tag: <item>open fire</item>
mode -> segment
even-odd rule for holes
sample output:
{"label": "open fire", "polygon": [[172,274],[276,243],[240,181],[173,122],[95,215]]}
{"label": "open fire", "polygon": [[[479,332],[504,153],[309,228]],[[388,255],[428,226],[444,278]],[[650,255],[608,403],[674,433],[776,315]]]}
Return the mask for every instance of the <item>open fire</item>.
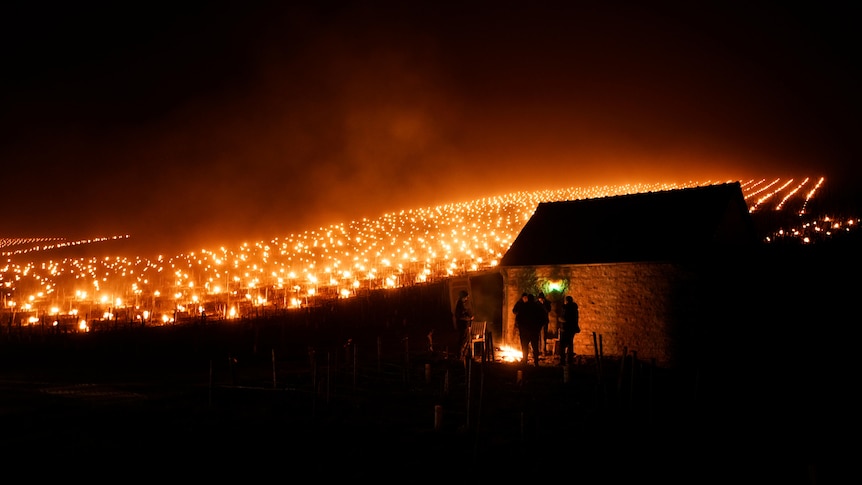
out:
{"label": "open fire", "polygon": [[495,352],[502,362],[518,362],[522,360],[523,355],[521,351],[516,349],[513,347],[505,345],[495,349]]}

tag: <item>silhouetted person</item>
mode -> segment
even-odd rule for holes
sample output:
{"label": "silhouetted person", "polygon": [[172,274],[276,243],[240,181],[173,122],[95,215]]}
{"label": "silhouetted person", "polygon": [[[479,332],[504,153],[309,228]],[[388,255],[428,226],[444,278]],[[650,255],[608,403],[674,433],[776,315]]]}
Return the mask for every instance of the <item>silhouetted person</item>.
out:
{"label": "silhouetted person", "polygon": [[469,293],[462,289],[459,293],[459,298],[456,304],[454,315],[456,331],[458,331],[460,359],[465,360],[469,354],[470,356],[471,330],[472,322],[474,318],[472,307],[469,301]]}
{"label": "silhouetted person", "polygon": [[528,359],[528,355],[524,350],[523,336],[525,331],[521,329],[527,325],[524,323],[528,318],[529,311],[528,311],[527,306],[529,302],[529,294],[524,291],[518,301],[513,305],[512,312],[515,316],[515,329],[517,330],[523,356],[521,361],[526,362]]}
{"label": "silhouetted person", "polygon": [[544,308],[537,302],[532,294],[524,293],[521,299],[513,306],[513,312],[516,316],[516,327],[518,328],[521,347],[523,357],[521,362],[525,365],[528,364],[531,350],[532,348],[533,361],[533,365],[539,367],[540,339],[541,333],[544,322]]}
{"label": "silhouetted person", "polygon": [[580,332],[579,321],[579,308],[571,295],[566,295],[562,313],[558,320],[560,327],[559,347],[560,365],[569,365],[572,361],[575,355],[574,348],[574,338],[576,334]]}
{"label": "silhouetted person", "polygon": [[542,319],[544,319],[540,336],[543,355],[548,355],[545,342],[548,337],[549,327],[549,315],[551,311],[551,302],[547,300],[543,292],[539,292],[537,298],[538,302],[544,311]]}

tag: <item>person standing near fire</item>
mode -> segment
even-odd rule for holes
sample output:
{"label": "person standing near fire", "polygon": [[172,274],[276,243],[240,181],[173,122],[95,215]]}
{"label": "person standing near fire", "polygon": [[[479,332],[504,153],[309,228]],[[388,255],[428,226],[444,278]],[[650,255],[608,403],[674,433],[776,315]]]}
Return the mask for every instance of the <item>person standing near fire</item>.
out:
{"label": "person standing near fire", "polygon": [[515,325],[518,330],[521,345],[522,355],[522,364],[526,365],[529,361],[529,357],[532,349],[533,363],[535,367],[539,367],[539,357],[541,350],[539,346],[541,332],[544,321],[543,319],[544,309],[531,293],[523,293],[521,299],[516,302],[512,310],[515,315]]}
{"label": "person standing near fire", "polygon": [[471,333],[472,324],[474,317],[472,307],[469,300],[469,293],[462,289],[459,293],[459,298],[456,304],[454,314],[456,331],[458,332],[460,359],[466,362],[466,358],[470,355]]}
{"label": "person standing near fire", "polygon": [[575,355],[574,348],[574,338],[576,334],[580,332],[579,321],[579,307],[571,295],[567,295],[564,302],[562,314],[558,319],[560,330],[559,349],[560,361],[560,365],[567,365],[571,364]]}

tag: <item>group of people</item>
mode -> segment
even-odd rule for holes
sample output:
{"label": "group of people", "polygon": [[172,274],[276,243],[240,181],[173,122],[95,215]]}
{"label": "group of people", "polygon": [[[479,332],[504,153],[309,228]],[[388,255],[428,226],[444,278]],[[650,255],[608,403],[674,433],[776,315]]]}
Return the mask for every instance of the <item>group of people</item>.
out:
{"label": "group of people", "polygon": [[[533,365],[538,367],[540,353],[544,353],[544,343],[541,338],[548,333],[552,307],[550,302],[541,291],[537,297],[525,291],[511,310],[515,315],[515,326],[519,334],[523,363],[528,363],[530,354],[533,358]],[[557,352],[560,356],[559,365],[570,365],[574,357],[574,336],[580,332],[579,321],[579,308],[572,296],[566,295],[560,310],[556,312],[559,337]],[[454,313],[455,326],[459,334],[460,357],[465,360],[470,354],[471,328],[474,317],[468,293],[462,290],[459,294]]]}
{"label": "group of people", "polygon": [[[522,353],[522,362],[527,364],[532,354],[533,365],[538,367],[540,353],[544,353],[543,335],[547,335],[550,321],[551,303],[541,291],[537,297],[525,291],[513,307],[512,311],[515,315],[515,326],[519,335]],[[559,333],[559,342],[557,346],[557,351],[560,357],[559,365],[567,365],[571,363],[575,354],[574,349],[574,336],[580,332],[579,323],[579,308],[572,296],[566,295],[561,311],[557,312],[557,321]]]}

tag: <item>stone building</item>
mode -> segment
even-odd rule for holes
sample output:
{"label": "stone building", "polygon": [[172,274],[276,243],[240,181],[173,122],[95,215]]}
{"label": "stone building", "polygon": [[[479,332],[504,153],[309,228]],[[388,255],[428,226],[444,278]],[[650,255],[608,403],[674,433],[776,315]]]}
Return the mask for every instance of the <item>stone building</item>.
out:
{"label": "stone building", "polygon": [[[734,280],[745,277],[743,265],[759,242],[739,182],[693,188],[571,201],[541,203],[502,259],[499,268],[503,281],[502,344],[518,347],[518,340],[511,309],[522,293],[544,292],[557,307],[568,294],[579,304],[581,333],[575,339],[575,350],[579,355],[613,357],[635,352],[639,359],[654,360],[659,366],[673,367],[697,360],[700,354],[711,351],[711,341],[721,334],[716,332],[737,310],[734,295]],[[555,311],[551,313],[550,335],[556,330]]]}

